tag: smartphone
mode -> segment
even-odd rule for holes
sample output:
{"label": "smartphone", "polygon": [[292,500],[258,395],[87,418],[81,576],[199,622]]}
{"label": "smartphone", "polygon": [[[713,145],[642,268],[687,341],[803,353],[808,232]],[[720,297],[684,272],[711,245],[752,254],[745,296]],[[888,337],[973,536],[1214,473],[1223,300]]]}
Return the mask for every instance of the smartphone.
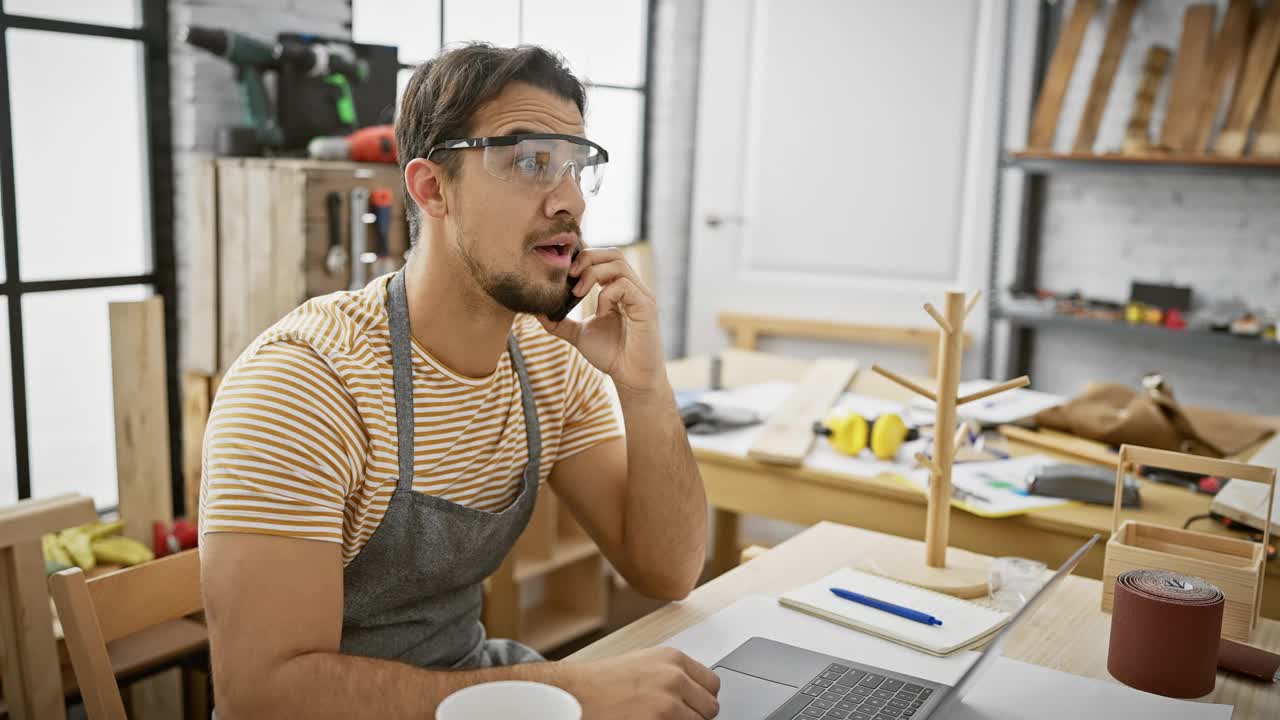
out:
{"label": "smartphone", "polygon": [[[560,322],[565,318],[582,299],[573,293],[573,288],[577,283],[580,277],[572,275],[567,276],[567,283],[564,300],[560,308],[546,316],[553,322]],[[571,257],[571,262],[575,260],[582,248],[581,242],[576,242]]]}

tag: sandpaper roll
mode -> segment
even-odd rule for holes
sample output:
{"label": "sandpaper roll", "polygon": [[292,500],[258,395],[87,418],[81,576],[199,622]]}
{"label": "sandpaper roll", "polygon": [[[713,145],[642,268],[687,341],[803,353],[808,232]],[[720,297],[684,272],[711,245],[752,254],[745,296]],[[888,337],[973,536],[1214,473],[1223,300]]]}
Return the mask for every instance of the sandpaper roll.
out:
{"label": "sandpaper roll", "polygon": [[1122,573],[1116,578],[1107,671],[1118,680],[1139,690],[1176,698],[1197,698],[1211,693],[1215,685],[1225,595],[1216,586],[1202,579],[1168,571],[1140,569]]}

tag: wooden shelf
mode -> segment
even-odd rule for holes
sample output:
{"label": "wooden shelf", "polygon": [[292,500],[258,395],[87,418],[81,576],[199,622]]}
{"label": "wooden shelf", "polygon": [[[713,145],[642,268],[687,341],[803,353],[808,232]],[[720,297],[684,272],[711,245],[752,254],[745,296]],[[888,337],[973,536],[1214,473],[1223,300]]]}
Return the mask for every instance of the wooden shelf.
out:
{"label": "wooden shelf", "polygon": [[514,573],[516,582],[520,583],[532,578],[542,576],[578,561],[599,553],[598,546],[589,537],[577,539],[561,539],[552,550],[551,557],[544,559],[517,559]]}
{"label": "wooden shelf", "polygon": [[603,614],[568,610],[546,605],[538,605],[521,611],[521,641],[541,653],[546,652],[604,627],[607,620]]}
{"label": "wooden shelf", "polygon": [[1229,157],[1204,154],[1196,155],[1151,154],[1146,155],[1064,153],[1025,150],[1007,153],[1004,166],[1019,168],[1033,173],[1044,174],[1065,171],[1090,170],[1113,170],[1137,172],[1162,172],[1182,174],[1280,176],[1280,158],[1247,156],[1243,157]]}
{"label": "wooden shelf", "polygon": [[1267,341],[1260,338],[1206,330],[1172,330],[1161,326],[1141,325],[1131,325],[1125,322],[1113,321],[1011,307],[998,307],[993,310],[993,317],[1007,320],[1019,327],[1055,327],[1078,328],[1108,332],[1126,337],[1140,343],[1154,341],[1217,347],[1227,347],[1268,351],[1280,351],[1280,343]]}

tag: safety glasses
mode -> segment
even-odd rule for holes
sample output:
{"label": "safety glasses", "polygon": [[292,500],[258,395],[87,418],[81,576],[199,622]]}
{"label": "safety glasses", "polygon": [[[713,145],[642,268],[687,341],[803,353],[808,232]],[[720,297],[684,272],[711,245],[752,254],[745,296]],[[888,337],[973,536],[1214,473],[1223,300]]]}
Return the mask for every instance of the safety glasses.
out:
{"label": "safety glasses", "polygon": [[571,135],[547,133],[532,133],[506,136],[456,139],[438,143],[429,149],[425,159],[431,160],[433,154],[440,151],[475,149],[483,149],[483,165],[487,172],[501,179],[547,190],[554,188],[565,173],[570,173],[585,196],[594,196],[599,190],[609,155],[603,147],[587,139]]}

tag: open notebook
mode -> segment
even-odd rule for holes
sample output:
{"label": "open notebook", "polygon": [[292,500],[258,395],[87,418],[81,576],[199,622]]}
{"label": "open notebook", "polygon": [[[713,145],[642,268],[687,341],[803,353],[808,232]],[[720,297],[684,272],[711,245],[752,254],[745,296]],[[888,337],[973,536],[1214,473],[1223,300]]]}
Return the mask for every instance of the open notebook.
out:
{"label": "open notebook", "polygon": [[[940,656],[979,645],[1008,622],[1011,615],[947,595],[905,584],[883,577],[845,568],[817,581],[790,591],[779,597],[779,603],[787,607],[909,646],[924,652]],[[932,615],[944,623],[940,626],[930,626],[855,602],[843,599],[830,592],[832,587],[845,589]]]}

